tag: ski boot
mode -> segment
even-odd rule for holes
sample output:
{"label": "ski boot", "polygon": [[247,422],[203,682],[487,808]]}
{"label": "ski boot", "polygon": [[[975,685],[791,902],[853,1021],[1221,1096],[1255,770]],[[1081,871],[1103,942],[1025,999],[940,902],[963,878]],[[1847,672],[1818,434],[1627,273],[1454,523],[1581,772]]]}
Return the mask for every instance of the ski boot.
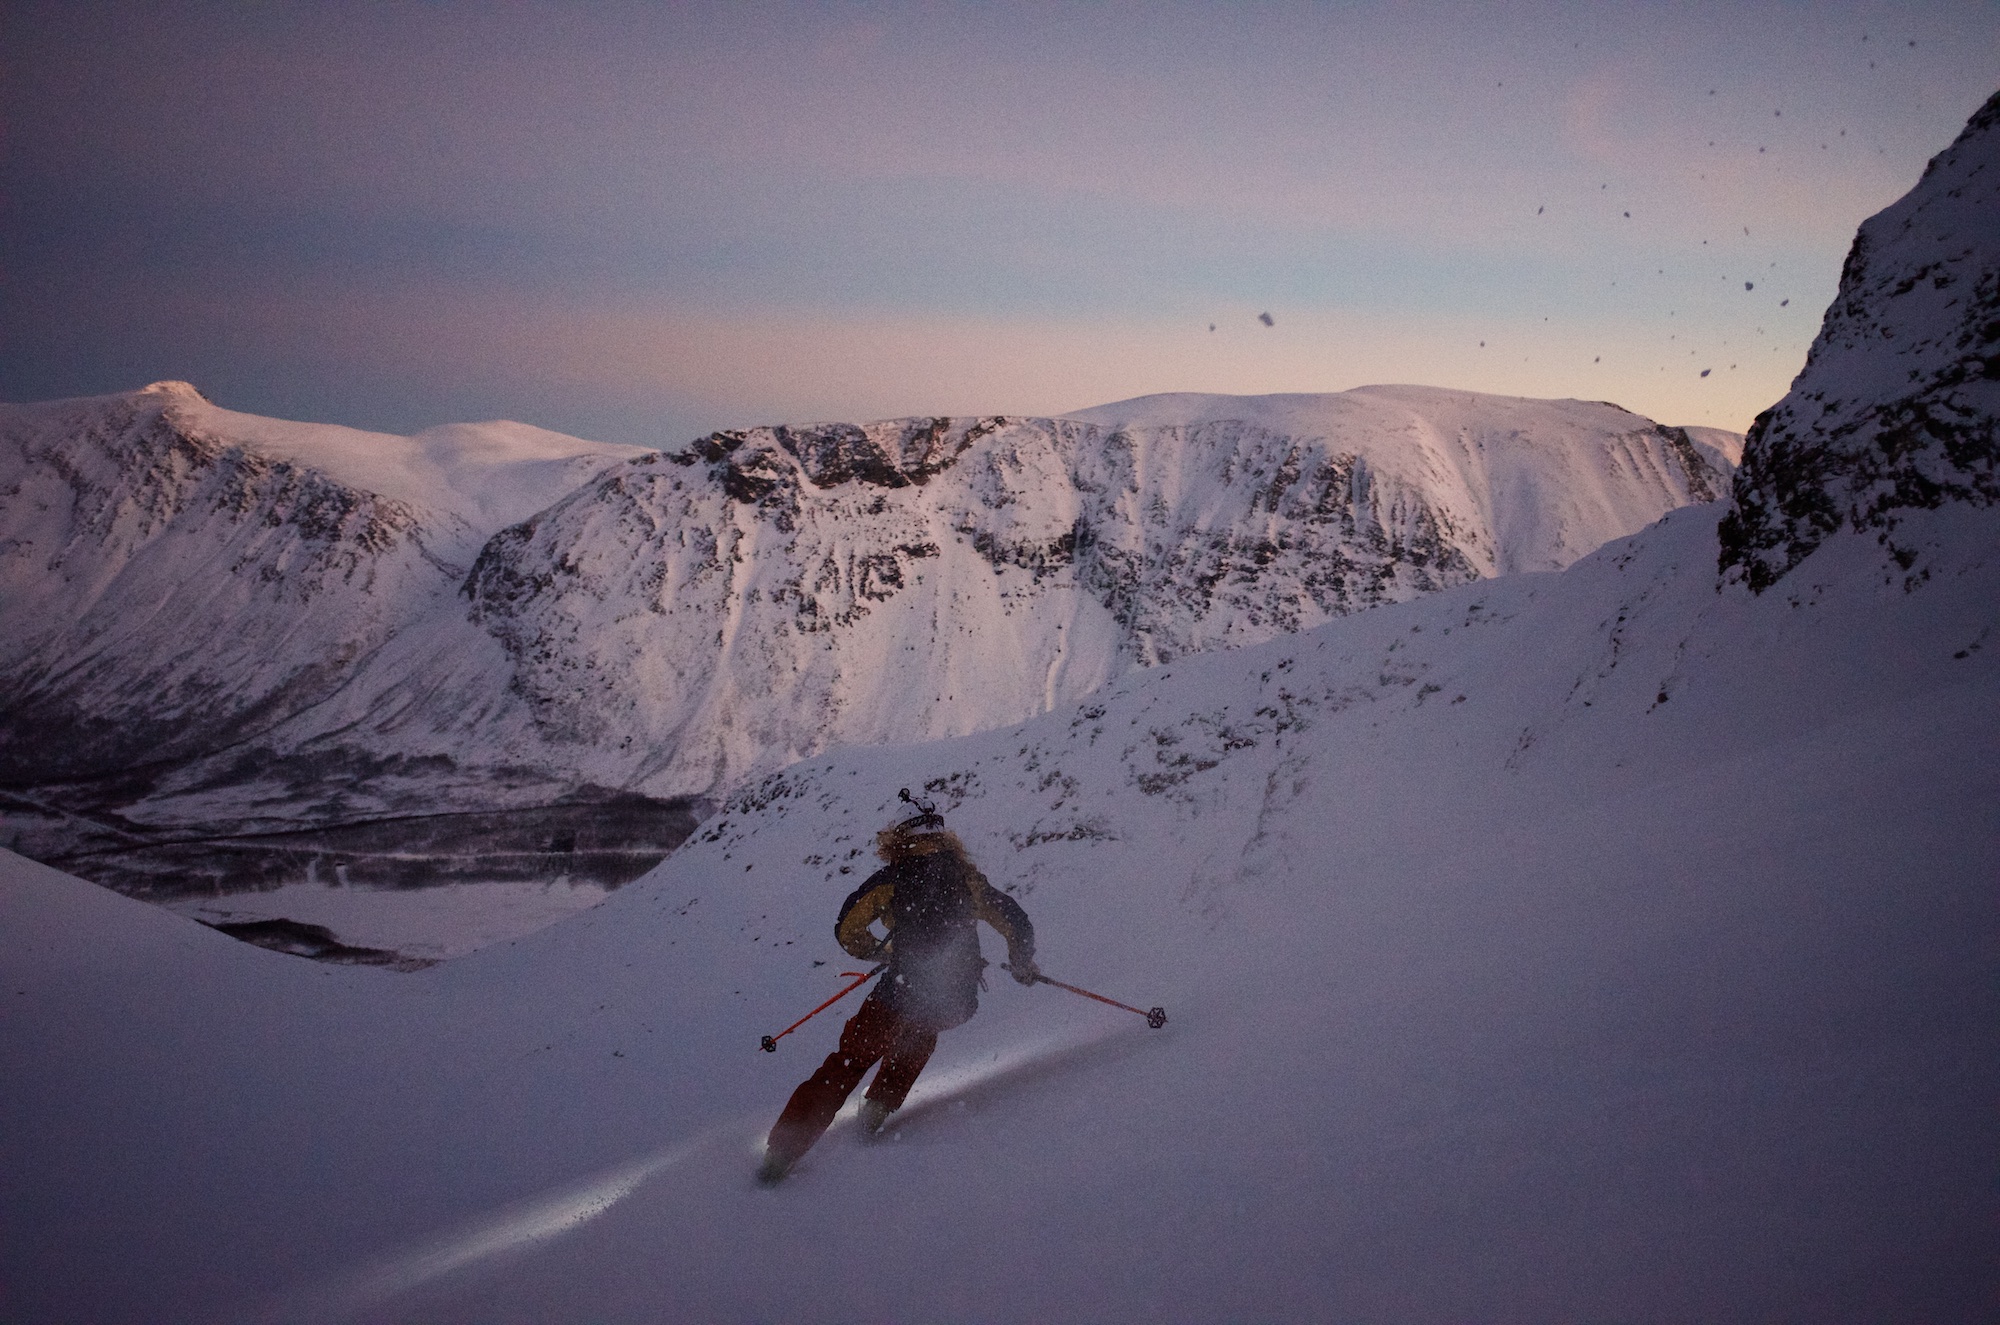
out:
{"label": "ski boot", "polygon": [[859,1111],[857,1120],[864,1136],[870,1138],[879,1137],[894,1111],[876,1099],[864,1099]]}
{"label": "ski boot", "polygon": [[795,1158],[777,1149],[767,1149],[756,1175],[756,1180],[759,1185],[765,1187],[774,1187],[786,1177],[795,1162]]}

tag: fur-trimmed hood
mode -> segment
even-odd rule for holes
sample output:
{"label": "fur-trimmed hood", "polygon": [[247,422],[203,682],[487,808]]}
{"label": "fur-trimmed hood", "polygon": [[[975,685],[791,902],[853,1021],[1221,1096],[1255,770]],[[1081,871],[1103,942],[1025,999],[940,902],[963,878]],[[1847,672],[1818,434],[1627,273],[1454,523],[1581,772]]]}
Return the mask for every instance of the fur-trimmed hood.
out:
{"label": "fur-trimmed hood", "polygon": [[877,833],[877,856],[886,863],[893,864],[942,852],[950,852],[968,865],[972,864],[962,843],[953,831],[945,830],[919,832],[896,826]]}

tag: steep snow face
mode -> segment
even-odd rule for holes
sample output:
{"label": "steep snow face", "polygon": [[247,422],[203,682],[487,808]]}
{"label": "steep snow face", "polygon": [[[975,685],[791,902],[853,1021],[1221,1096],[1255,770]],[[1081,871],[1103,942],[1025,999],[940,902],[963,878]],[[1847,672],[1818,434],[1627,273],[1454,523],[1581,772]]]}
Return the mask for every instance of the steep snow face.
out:
{"label": "steep snow face", "polygon": [[1307,630],[1341,615],[1515,569],[1553,569],[1677,506],[1718,496],[1729,471],[1728,436],[1693,438],[1608,405],[1486,397],[1414,388],[1375,388],[1324,397],[1155,397],[1061,419],[925,419],[719,433],[680,453],[632,461],[487,545],[468,583],[477,619],[505,644],[539,732],[599,781],[664,794],[706,792],[832,746],[910,742],[986,729],[1074,701],[1128,669]]}
{"label": "steep snow face", "polygon": [[2000,93],[1994,94],[1906,196],[1862,225],[1845,264],[1839,290],[1800,375],[1785,399],[1755,422],[1733,488],[1734,509],[1722,527],[1720,566],[1760,591],[1776,582],[1838,528],[1876,532],[1902,570],[1913,574],[1922,550],[1897,533],[1907,511],[1958,502],[1989,506],[2000,501],[2000,209]]}
{"label": "steep snow face", "polygon": [[[1722,486],[1730,441],[1659,428],[1609,405],[1523,401],[1401,388],[1262,401],[1190,396],[1106,409],[1131,420],[924,419],[717,434],[676,455],[591,444],[511,424],[460,425],[405,438],[272,420],[217,409],[184,383],[162,383],[135,394],[0,410],[0,609],[6,841],[134,891],[268,887],[344,862],[369,880],[528,878],[590,860],[629,878],[633,854],[679,838],[692,809],[648,799],[702,796],[835,745],[904,743],[1002,726],[1073,701],[1129,669],[1308,629],[1341,615],[1522,566],[1551,566]],[[410,818],[410,840],[391,843],[351,825]],[[538,814],[497,837],[471,811]],[[576,837],[576,819],[600,827],[558,865],[541,854]],[[444,813],[464,832],[413,820]]]}

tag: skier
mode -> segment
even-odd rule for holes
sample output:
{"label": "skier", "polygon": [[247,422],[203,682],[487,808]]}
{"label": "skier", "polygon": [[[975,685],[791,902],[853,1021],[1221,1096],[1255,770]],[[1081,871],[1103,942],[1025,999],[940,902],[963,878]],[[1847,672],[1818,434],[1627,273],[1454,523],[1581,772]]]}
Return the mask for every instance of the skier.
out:
{"label": "skier", "polygon": [[882,1065],[866,1094],[859,1119],[865,1133],[873,1136],[902,1104],[934,1050],[939,1032],[963,1024],[976,1012],[978,991],[984,984],[975,920],[984,920],[1007,941],[1011,976],[1025,986],[1038,981],[1031,921],[1015,900],[991,886],[929,803],[913,802],[921,812],[877,834],[877,855],[886,863],[845,899],[835,924],[836,939],[851,956],[888,963],[880,982],[842,1030],[838,1048],[795,1091],[770,1134],[758,1180],[768,1185],[779,1181],[824,1132],[852,1090],[879,1059]]}

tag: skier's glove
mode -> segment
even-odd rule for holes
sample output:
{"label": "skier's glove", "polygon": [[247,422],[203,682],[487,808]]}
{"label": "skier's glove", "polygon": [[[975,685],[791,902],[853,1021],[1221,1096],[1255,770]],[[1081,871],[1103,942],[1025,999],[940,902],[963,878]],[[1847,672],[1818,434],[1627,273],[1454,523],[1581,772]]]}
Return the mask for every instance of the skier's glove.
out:
{"label": "skier's glove", "polygon": [[1010,974],[1022,986],[1032,986],[1042,977],[1032,957],[1018,956],[1011,959],[1009,965]]}

